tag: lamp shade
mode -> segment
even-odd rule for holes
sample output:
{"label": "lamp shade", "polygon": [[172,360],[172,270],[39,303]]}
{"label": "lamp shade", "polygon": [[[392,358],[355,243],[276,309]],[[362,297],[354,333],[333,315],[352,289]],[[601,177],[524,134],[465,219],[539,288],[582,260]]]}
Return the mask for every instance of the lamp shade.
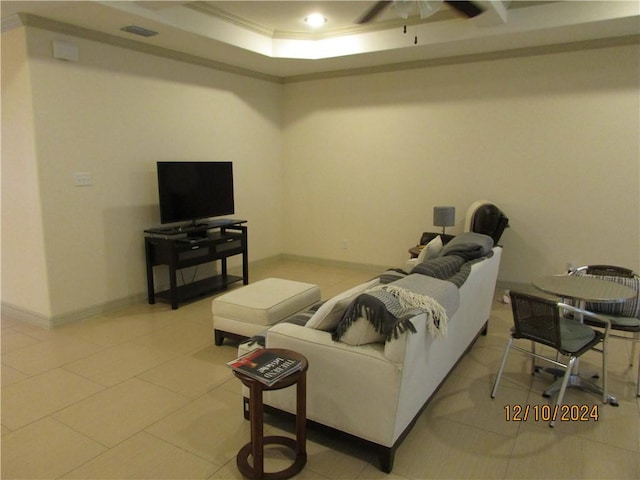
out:
{"label": "lamp shade", "polygon": [[455,207],[451,206],[435,206],[433,212],[433,223],[435,226],[446,227],[455,225]]}

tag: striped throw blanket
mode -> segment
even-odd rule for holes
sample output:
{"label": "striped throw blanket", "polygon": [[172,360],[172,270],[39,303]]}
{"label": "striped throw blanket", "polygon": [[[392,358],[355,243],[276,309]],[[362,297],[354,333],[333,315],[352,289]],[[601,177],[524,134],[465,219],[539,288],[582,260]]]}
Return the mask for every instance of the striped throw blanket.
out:
{"label": "striped throw blanket", "polygon": [[377,332],[384,335],[386,340],[397,338],[405,331],[416,332],[414,325],[410,320],[416,315],[426,312],[428,331],[435,336],[445,336],[447,328],[447,314],[443,307],[435,300],[429,296],[418,294],[407,289],[391,285],[380,285],[360,294],[349,306],[332,337],[337,342],[348,329],[358,318],[365,317]]}

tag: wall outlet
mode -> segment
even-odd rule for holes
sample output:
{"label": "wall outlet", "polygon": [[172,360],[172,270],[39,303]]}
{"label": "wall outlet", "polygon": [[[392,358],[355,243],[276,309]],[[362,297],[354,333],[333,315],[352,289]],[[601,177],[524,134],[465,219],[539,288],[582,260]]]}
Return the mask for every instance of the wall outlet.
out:
{"label": "wall outlet", "polygon": [[343,240],[342,247],[343,249],[348,250],[350,248],[350,244],[349,240]]}
{"label": "wall outlet", "polygon": [[89,186],[93,185],[92,176],[93,175],[89,172],[75,172],[74,175],[74,185],[77,186]]}

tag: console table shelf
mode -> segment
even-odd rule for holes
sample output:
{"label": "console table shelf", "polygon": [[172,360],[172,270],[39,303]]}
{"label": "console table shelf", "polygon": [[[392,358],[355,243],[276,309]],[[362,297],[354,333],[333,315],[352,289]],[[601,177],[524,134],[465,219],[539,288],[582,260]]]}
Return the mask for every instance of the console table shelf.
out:
{"label": "console table shelf", "polygon": [[[149,304],[154,304],[157,297],[170,302],[173,309],[177,309],[181,302],[205,296],[217,291],[225,290],[229,284],[242,280],[244,284],[248,284],[247,228],[244,220],[231,220],[221,225],[218,223],[201,225],[196,228],[154,229],[145,230],[145,242],[148,298]],[[177,270],[219,260],[221,264],[221,272],[209,277],[179,286],[176,275]],[[153,266],[168,265],[170,289],[155,293]],[[227,257],[242,255],[243,272],[241,276],[229,275],[227,271]]]}

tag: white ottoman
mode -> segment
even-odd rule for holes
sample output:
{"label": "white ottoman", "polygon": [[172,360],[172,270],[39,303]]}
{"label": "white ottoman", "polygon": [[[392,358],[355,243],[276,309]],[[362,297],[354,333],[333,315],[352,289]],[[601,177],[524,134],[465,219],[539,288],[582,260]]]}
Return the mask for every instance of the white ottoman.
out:
{"label": "white ottoman", "polygon": [[268,278],[232,291],[214,299],[212,303],[213,322],[215,342],[218,346],[222,344],[225,337],[236,339],[250,337],[265,330],[270,326],[297,312],[306,308],[319,301],[321,296],[319,286],[312,284],[276,278]]}

